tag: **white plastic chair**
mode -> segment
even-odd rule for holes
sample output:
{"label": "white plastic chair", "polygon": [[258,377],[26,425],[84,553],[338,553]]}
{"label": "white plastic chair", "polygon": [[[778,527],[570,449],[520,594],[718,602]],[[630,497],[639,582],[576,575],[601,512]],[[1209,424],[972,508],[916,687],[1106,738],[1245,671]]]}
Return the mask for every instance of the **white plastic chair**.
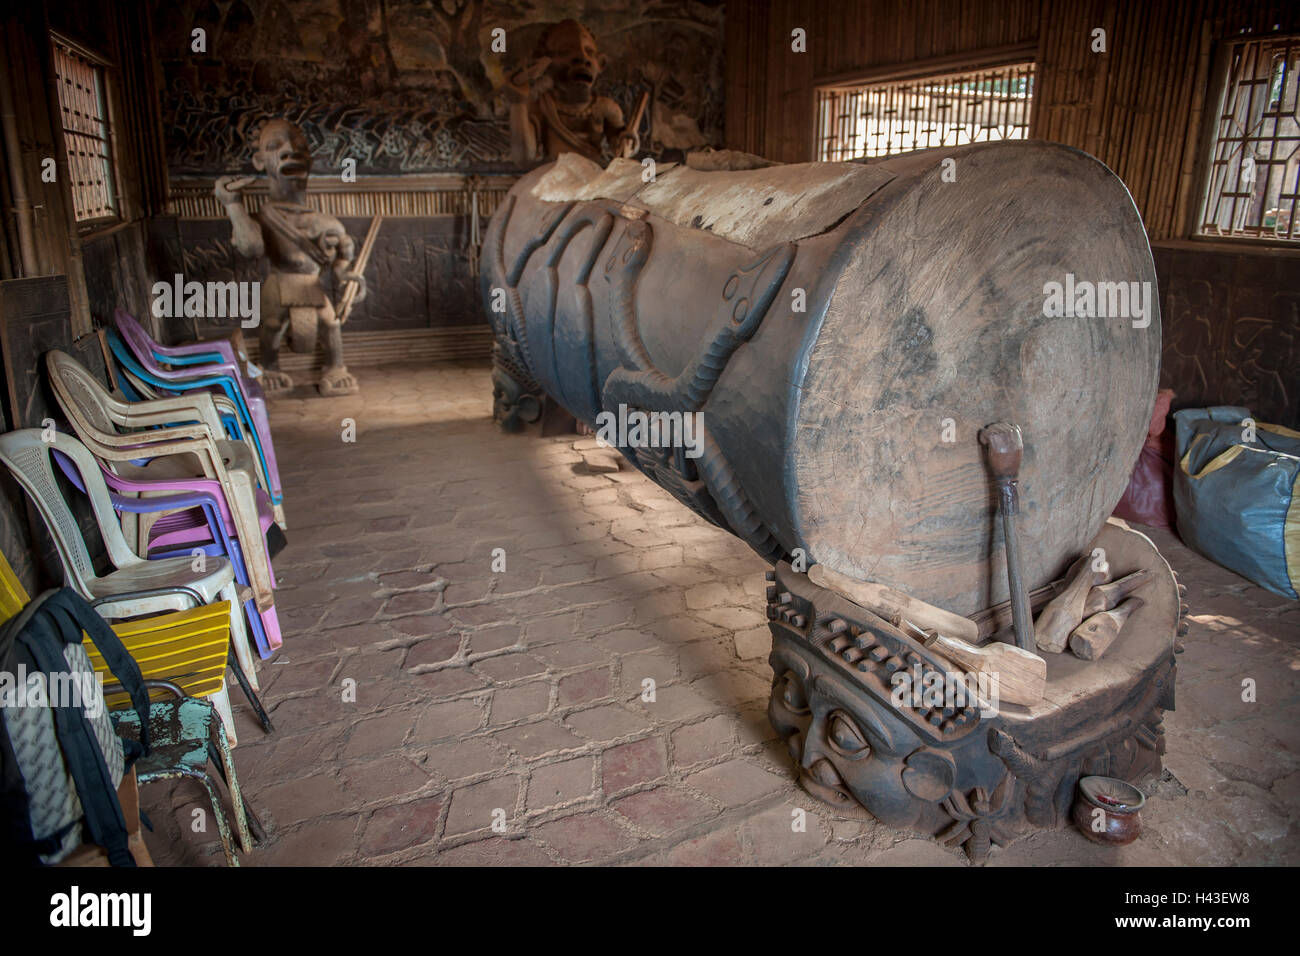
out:
{"label": "white plastic chair", "polygon": [[[171,610],[182,610],[220,600],[230,601],[230,644],[249,683],[257,690],[255,657],[249,641],[232,566],[224,557],[206,557],[202,570],[195,570],[191,559],[184,557],[147,561],[131,550],[121,529],[106,486],[94,457],[75,438],[55,432],[47,442],[39,429],[24,429],[0,436],[0,458],[31,497],[54,540],[68,585],[92,603],[103,617],[112,620]],[[68,457],[79,472],[114,571],[102,575],[96,574],[77,521],[58,486],[51,454],[55,449]],[[234,732],[227,697],[222,715],[232,736]]]}
{"label": "white plastic chair", "polygon": [[[274,604],[273,583],[265,541],[258,521],[255,470],[246,444],[224,440],[219,416],[209,394],[191,393],[187,396],[132,403],[118,401],[82,366],[68,354],[55,350],[45,355],[49,378],[56,397],[83,445],[115,472],[134,479],[191,480],[197,477],[218,481],[245,556],[250,583],[260,611],[268,610]],[[199,421],[186,425],[171,424],[178,419]],[[151,461],[146,468],[132,463],[143,459]],[[118,428],[148,430],[119,433]]]}

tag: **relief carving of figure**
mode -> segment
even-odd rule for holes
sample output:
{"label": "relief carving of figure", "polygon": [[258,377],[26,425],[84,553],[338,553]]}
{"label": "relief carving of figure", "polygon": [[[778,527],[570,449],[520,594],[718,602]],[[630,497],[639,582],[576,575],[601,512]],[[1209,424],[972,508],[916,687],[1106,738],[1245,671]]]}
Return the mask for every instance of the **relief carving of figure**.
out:
{"label": "relief carving of figure", "polygon": [[607,58],[599,53],[594,36],[583,26],[571,18],[549,26],[539,39],[532,62],[514,73],[502,89],[509,105],[513,161],[522,165],[531,164],[572,151],[601,164],[609,157],[630,157],[640,149],[634,123],[627,123],[618,104],[610,98],[593,94],[595,82],[606,66]]}
{"label": "relief carving of figure", "polygon": [[329,396],[352,394],[359,388],[343,362],[341,322],[322,277],[331,272],[335,290],[341,297],[349,282],[359,284],[354,303],[365,296],[365,280],[354,268],[357,247],[337,218],[312,207],[305,197],[312,156],[305,135],[295,124],[277,118],[262,125],[253,157],[254,169],[266,173],[270,193],[254,215],[247,212],[241,191],[254,182],[254,177],[221,177],[213,192],[231,219],[234,247],[244,257],[269,259],[269,274],[261,287],[260,360],[264,368],[262,381],[268,393],[291,388],[294,381],[279,368],[279,349],[286,342],[293,351],[312,353],[320,330],[324,332],[326,365],[317,384],[320,393]]}

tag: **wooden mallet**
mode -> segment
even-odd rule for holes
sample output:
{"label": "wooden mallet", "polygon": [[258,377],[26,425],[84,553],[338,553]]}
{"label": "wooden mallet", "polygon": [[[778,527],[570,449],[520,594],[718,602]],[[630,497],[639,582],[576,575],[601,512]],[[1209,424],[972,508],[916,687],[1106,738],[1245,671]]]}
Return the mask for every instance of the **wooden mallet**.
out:
{"label": "wooden mallet", "polygon": [[1002,521],[1014,632],[1018,648],[1031,652],[1036,649],[1033,620],[1022,568],[1016,524],[1019,507],[1018,496],[1018,475],[1022,461],[1023,441],[1019,425],[1000,422],[987,426],[979,432],[979,441],[986,448],[988,463],[998,491],[1000,512]]}

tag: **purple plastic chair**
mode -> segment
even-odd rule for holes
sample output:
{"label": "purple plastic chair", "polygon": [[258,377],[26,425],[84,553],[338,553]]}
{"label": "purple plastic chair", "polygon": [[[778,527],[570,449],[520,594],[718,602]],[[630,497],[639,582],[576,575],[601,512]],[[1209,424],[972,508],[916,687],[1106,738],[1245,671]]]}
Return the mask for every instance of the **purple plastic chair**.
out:
{"label": "purple plastic chair", "polygon": [[[110,490],[119,493],[156,492],[160,490],[176,491],[184,495],[199,495],[212,509],[212,521],[205,511],[193,507],[160,518],[150,530],[147,557],[158,558],[190,553],[196,546],[212,554],[225,554],[242,574],[240,584],[249,584],[244,552],[234,531],[234,524],[218,482],[210,479],[169,479],[160,482],[123,477],[101,468]],[[266,645],[263,656],[267,656],[282,643],[278,617],[274,604],[260,612],[256,612],[256,602],[251,600],[251,615],[259,618]],[[269,498],[259,491],[257,495],[259,527],[264,535],[273,523]],[[273,588],[275,584],[274,570],[270,562],[268,546],[267,570]],[[209,551],[210,547],[221,547],[221,551]]]}
{"label": "purple plastic chair", "polygon": [[[193,388],[225,391],[247,414],[247,426],[253,430],[259,452],[263,457],[273,502],[281,499],[281,485],[264,394],[259,384],[245,377],[229,343],[224,343],[230,358],[222,356],[220,361],[202,364],[183,361],[180,368],[167,368],[163,363],[169,361],[166,352],[175,350],[161,347],[130,314],[119,308],[114,313],[114,322],[117,330],[146,375],[160,387],[183,391]],[[206,351],[188,352],[184,358],[211,353],[209,343],[195,343]],[[227,379],[230,384],[224,387],[209,382],[213,378]]]}

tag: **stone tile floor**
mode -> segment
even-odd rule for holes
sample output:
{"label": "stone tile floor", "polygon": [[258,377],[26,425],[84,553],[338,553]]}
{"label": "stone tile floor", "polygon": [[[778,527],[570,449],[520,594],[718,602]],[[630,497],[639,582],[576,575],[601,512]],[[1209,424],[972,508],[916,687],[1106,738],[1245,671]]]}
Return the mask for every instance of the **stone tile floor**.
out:
{"label": "stone tile floor", "polygon": [[[244,865],[611,864],[966,864],[962,852],[875,824],[837,819],[801,791],[764,715],[770,680],[762,561],[737,540],[704,523],[637,473],[585,474],[574,439],[502,435],[492,424],[487,366],[359,370],[360,396],[326,400],[303,388],[273,404],[273,420],[288,509],[289,545],[276,564],[285,647],[260,672],[277,731],[264,737],[236,692],[238,773],[271,836]],[[1118,851],[1096,847],[1071,830],[1033,833],[992,855],[990,865],[1300,863],[1300,605],[1271,595],[1192,553],[1167,531],[1151,534],[1188,586],[1193,619],[1179,663],[1178,710],[1167,716],[1167,775],[1154,785],[1142,840]],[[220,865],[215,828],[194,832],[199,788],[187,783],[147,787],[141,800],[157,831],[147,840],[158,865]],[[1245,678],[1255,681],[1256,701],[1242,701]],[[799,808],[807,812],[803,833],[791,826]]]}

